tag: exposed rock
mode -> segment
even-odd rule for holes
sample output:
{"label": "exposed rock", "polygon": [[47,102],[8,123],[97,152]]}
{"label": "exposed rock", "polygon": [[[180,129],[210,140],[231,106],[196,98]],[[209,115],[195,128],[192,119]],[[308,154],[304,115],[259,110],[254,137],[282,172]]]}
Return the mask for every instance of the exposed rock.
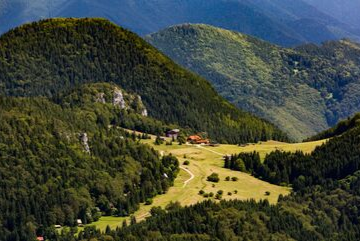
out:
{"label": "exposed rock", "polygon": [[117,88],[115,88],[114,91],[113,105],[115,106],[119,106],[121,109],[125,109],[126,107],[126,105],[123,94],[121,90]]}
{"label": "exposed rock", "polygon": [[148,116],[148,112],[146,108],[144,108],[141,114],[143,116],[147,117]]}
{"label": "exposed rock", "polygon": [[96,102],[102,103],[105,104],[106,102],[105,97],[105,93],[98,93],[96,96]]}
{"label": "exposed rock", "polygon": [[141,111],[141,115],[147,117],[148,116],[148,112],[142,101],[142,100],[141,96],[138,96],[139,102],[143,107],[143,110]]}
{"label": "exposed rock", "polygon": [[80,136],[81,141],[83,146],[86,153],[90,154],[90,148],[88,142],[88,137],[87,133],[82,133]]}

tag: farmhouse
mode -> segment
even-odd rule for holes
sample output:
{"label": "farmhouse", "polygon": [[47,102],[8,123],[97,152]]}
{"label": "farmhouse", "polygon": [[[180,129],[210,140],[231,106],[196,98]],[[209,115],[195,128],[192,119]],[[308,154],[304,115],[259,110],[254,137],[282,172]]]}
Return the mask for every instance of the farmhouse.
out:
{"label": "farmhouse", "polygon": [[172,138],[177,139],[178,135],[179,137],[180,130],[178,129],[174,129],[169,131],[166,133],[166,136]]}
{"label": "farmhouse", "polygon": [[194,144],[208,144],[211,142],[207,139],[204,139],[198,135],[192,135],[194,136],[189,136],[187,140],[189,143]]}

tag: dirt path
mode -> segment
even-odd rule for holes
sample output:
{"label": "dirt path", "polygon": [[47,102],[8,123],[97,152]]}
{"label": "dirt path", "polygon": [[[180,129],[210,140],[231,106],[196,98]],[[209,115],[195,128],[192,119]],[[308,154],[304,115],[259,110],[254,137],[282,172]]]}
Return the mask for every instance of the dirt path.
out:
{"label": "dirt path", "polygon": [[190,178],[184,182],[183,188],[184,187],[193,179],[194,179],[195,175],[190,171],[186,168],[182,166],[179,167],[190,175]]}
{"label": "dirt path", "polygon": [[203,147],[199,145],[195,146],[200,149],[203,149],[218,155],[222,156],[226,155],[225,154],[217,152],[213,150]]}

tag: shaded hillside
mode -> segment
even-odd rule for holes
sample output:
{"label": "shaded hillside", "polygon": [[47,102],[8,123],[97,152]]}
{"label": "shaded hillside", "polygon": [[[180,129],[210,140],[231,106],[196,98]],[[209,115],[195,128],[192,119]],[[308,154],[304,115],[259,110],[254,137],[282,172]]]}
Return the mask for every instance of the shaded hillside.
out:
{"label": "shaded hillside", "polygon": [[292,46],[307,42],[319,43],[326,40],[347,37],[360,40],[360,31],[332,17],[301,0],[193,0],[69,0],[0,0],[0,32],[4,32],[12,28],[25,23],[45,18],[60,17],[102,17],[107,18],[119,25],[127,28],[139,34],[143,35],[158,31],[171,25],[185,23],[200,23],[209,24],[223,28],[250,34],[277,44],[287,46]]}
{"label": "shaded hillside", "polygon": [[339,119],[346,118],[360,110],[360,96],[357,91],[360,87],[360,45],[344,40],[336,42],[326,42],[323,46],[307,45],[294,49],[285,49],[246,35],[217,28],[207,25],[190,25],[186,24],[169,28],[154,34],[149,35],[146,39],[178,63],[199,74],[209,80],[221,95],[239,107],[256,114],[275,123],[282,129],[298,140],[311,136],[336,124]]}
{"label": "shaded hillside", "polygon": [[237,109],[226,101],[216,93],[207,81],[181,68],[133,33],[125,30],[105,20],[97,19],[54,19],[23,26],[0,37],[0,92],[7,95],[16,96],[57,96],[58,92],[68,91],[84,83],[103,82],[111,82],[117,84],[126,91],[140,95],[149,116],[163,121],[167,124],[177,124],[194,132],[201,131],[208,132],[210,137],[221,142],[227,142],[236,143],[270,139],[286,140],[285,135],[269,123]]}

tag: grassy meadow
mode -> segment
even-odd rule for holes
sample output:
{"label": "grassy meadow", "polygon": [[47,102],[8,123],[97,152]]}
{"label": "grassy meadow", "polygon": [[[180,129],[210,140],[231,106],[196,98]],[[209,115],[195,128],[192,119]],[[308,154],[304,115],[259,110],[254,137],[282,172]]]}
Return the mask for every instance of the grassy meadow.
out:
{"label": "grassy meadow", "polygon": [[[156,196],[151,205],[147,205],[141,204],[140,209],[134,214],[138,222],[143,220],[150,215],[149,212],[152,207],[159,206],[164,208],[171,202],[177,201],[184,206],[193,204],[206,199],[198,193],[201,189],[206,193],[215,193],[211,199],[215,200],[215,195],[219,190],[223,190],[222,199],[239,199],[243,200],[252,199],[258,200],[263,199],[268,199],[270,203],[276,203],[280,194],[286,195],[290,193],[291,188],[287,187],[276,186],[258,179],[248,174],[223,168],[224,161],[222,159],[224,155],[245,152],[258,151],[263,159],[267,153],[275,150],[292,151],[301,150],[308,153],[314,150],[316,146],[320,145],[326,141],[321,141],[293,144],[272,141],[255,144],[249,144],[243,147],[232,145],[221,145],[217,147],[202,146],[196,145],[178,145],[176,142],[171,145],[154,145],[155,136],[151,136],[152,139],[141,141],[151,146],[162,154],[165,155],[170,153],[178,158],[182,168],[174,184],[166,194]],[[102,217],[99,221],[91,224],[96,226],[102,230],[108,225],[112,228],[120,226],[125,219],[129,222],[129,218],[109,217]],[[218,183],[207,182],[207,177],[213,173],[218,173],[220,178]],[[227,176],[231,178],[236,177],[238,181],[224,181]],[[183,165],[185,160],[189,161],[189,165]],[[185,184],[188,179],[189,181]]]}

